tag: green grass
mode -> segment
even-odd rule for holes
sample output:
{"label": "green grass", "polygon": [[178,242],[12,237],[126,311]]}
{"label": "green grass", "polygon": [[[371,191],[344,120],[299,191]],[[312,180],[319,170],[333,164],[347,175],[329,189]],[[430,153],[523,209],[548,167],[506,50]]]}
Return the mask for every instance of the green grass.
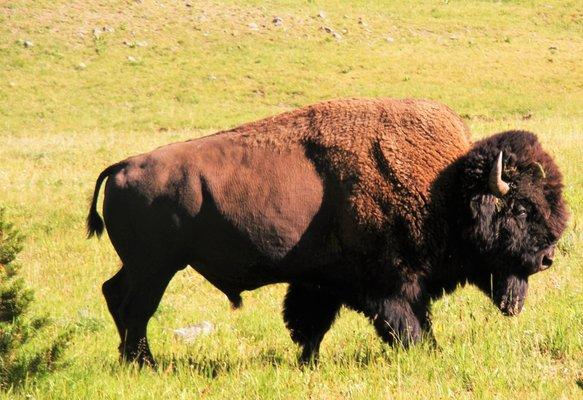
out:
{"label": "green grass", "polygon": [[[583,152],[583,6],[577,1],[385,2],[208,2],[133,2],[41,1],[7,1],[0,4],[0,203],[28,238],[20,260],[26,280],[36,293],[36,310],[53,314],[57,327],[73,323],[81,327],[59,372],[37,380],[29,380],[20,391],[0,394],[8,398],[197,398],[535,398],[583,398]],[[440,349],[423,345],[404,351],[382,345],[364,317],[345,310],[323,343],[321,365],[316,370],[298,368],[297,353],[279,315],[285,287],[278,285],[244,294],[245,307],[231,312],[225,297],[191,270],[179,274],[172,282],[150,325],[151,347],[163,366],[160,372],[142,371],[117,364],[117,335],[100,292],[101,283],[116,271],[118,260],[108,241],[85,241],[84,219],[96,175],[109,163],[172,141],[187,139],[320,100],[348,96],[425,97],[445,102],[466,118],[476,138],[509,128],[532,129],[556,159],[564,174],[572,221],[561,243],[561,254],[552,269],[533,278],[525,311],[517,318],[503,318],[486,297],[467,287],[434,304],[435,332]],[[189,345],[175,341],[171,330],[204,320],[215,322],[218,331]],[[95,39],[92,29],[105,26],[115,28]],[[320,27],[329,26],[343,35],[339,42]],[[128,47],[122,42],[147,42],[146,47]],[[271,24],[275,15],[284,19],[281,28]],[[31,40],[34,47],[24,48],[22,40]],[[259,31],[250,30],[249,23],[259,24]],[[326,19],[316,16],[323,9]]]}

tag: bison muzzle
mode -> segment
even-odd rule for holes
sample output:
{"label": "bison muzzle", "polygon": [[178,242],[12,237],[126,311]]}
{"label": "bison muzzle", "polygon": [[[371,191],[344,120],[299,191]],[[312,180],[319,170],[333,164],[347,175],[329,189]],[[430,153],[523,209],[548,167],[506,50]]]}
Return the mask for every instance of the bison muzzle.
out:
{"label": "bison muzzle", "polygon": [[144,364],[155,364],[146,339],[146,327],[174,273],[190,265],[226,295],[235,308],[241,305],[241,292],[273,283],[289,283],[282,315],[294,341],[302,346],[301,362],[316,358],[322,340],[343,305],[367,315],[383,340],[405,346],[431,335],[430,302],[466,282],[477,285],[508,316],[520,313],[527,293],[529,276],[551,266],[555,246],[568,220],[559,169],[531,132],[505,131],[471,145],[466,124],[448,107],[426,100],[333,100],[286,113],[203,138],[169,145],[107,167],[98,177],[88,219],[89,236],[101,234],[105,225],[95,209],[101,184],[107,179],[103,212],[108,235],[123,264],[120,270],[103,285],[103,292],[121,338],[121,357]]}

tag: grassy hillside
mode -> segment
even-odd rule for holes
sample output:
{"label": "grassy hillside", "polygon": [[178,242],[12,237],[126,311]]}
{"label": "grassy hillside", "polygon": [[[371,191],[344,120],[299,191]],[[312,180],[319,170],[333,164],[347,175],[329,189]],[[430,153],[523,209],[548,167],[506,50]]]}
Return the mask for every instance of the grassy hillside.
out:
{"label": "grassy hillside", "polygon": [[[36,308],[54,314],[57,325],[76,324],[81,328],[59,373],[28,383],[18,391],[0,394],[0,398],[246,398],[397,398],[575,398],[583,396],[583,66],[583,5],[577,1],[425,2],[261,1],[9,1],[0,2],[0,203],[28,238],[20,260],[24,276],[37,293]],[[438,350],[423,345],[404,351],[383,346],[363,316],[345,310],[323,343],[320,368],[300,370],[296,363],[297,353],[279,315],[285,287],[273,286],[244,294],[245,308],[233,313],[223,295],[191,270],[180,273],[172,282],[150,326],[151,345],[163,368],[157,373],[118,365],[117,335],[100,292],[101,283],[115,272],[119,262],[107,239],[98,242],[84,240],[84,219],[96,175],[109,163],[172,141],[186,139],[321,100],[349,96],[425,97],[445,102],[466,118],[476,138],[508,128],[532,129],[555,157],[564,174],[572,217],[557,261],[549,271],[533,277],[525,311],[517,318],[503,318],[484,296],[467,287],[434,304],[434,319]],[[187,346],[173,338],[173,329],[205,320],[216,323],[217,331]]]}

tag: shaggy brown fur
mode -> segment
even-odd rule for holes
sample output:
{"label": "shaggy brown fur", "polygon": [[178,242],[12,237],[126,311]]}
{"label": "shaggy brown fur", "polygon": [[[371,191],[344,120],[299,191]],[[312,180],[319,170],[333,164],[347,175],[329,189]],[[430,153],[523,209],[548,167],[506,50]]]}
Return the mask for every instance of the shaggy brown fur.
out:
{"label": "shaggy brown fur", "polygon": [[[279,115],[200,139],[169,145],[108,167],[98,178],[88,220],[89,235],[102,233],[103,224],[95,208],[101,182],[109,176],[105,191],[104,214],[110,238],[123,263],[122,269],[102,287],[122,340],[122,356],[148,363],[154,363],[146,341],[146,326],[174,272],[189,264],[227,295],[235,307],[241,304],[240,292],[275,282],[290,282],[284,306],[284,318],[294,340],[303,346],[302,361],[317,355],[321,340],[333,322],[341,304],[351,307],[368,315],[382,339],[404,343],[418,340],[424,331],[430,334],[429,301],[468,279],[482,287],[485,279],[493,273],[493,266],[483,261],[474,269],[467,266],[485,255],[496,256],[505,269],[498,273],[501,309],[518,307],[512,294],[527,290],[506,258],[534,250],[533,258],[541,262],[555,241],[544,239],[536,246],[521,246],[510,256],[503,248],[505,241],[486,249],[485,244],[498,234],[491,223],[493,216],[472,215],[472,201],[496,203],[501,211],[505,207],[488,192],[487,175],[500,147],[505,147],[509,166],[513,149],[502,140],[482,143],[470,150],[467,126],[447,107],[428,100],[333,100]],[[520,157],[538,157],[558,184],[549,188],[548,195],[561,202],[560,183],[547,159],[532,151]],[[564,227],[560,206],[548,208],[548,224],[556,226],[552,237],[556,239]],[[545,226],[541,225],[531,236],[545,235]]]}
{"label": "shaggy brown fur", "polygon": [[[495,135],[476,143],[468,155],[459,160],[458,182],[461,196],[457,200],[459,212],[456,219],[450,218],[461,243],[458,250],[465,261],[460,264],[466,270],[461,274],[487,294],[493,293],[493,300],[505,314],[514,315],[521,311],[526,295],[529,276],[551,266],[553,259],[555,245],[566,227],[568,214],[562,195],[562,175],[551,157],[545,152],[534,134],[522,131],[510,131]],[[510,184],[510,192],[498,199],[484,188],[484,175],[491,167],[492,161],[501,150],[504,155],[503,179]]]}

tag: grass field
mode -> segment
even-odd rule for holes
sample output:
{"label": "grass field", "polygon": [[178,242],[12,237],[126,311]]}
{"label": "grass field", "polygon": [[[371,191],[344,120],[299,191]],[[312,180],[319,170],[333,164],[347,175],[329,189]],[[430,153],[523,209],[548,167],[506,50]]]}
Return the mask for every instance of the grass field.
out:
{"label": "grass field", "polygon": [[[28,238],[20,260],[26,280],[36,293],[35,311],[51,313],[58,327],[76,323],[80,328],[59,371],[42,378],[28,380],[21,389],[0,393],[0,398],[77,399],[203,398],[248,399],[493,398],[566,399],[583,398],[583,29],[583,4],[579,1],[394,1],[388,2],[298,1],[33,1],[0,1],[0,204]],[[320,367],[302,370],[296,363],[297,349],[292,343],[279,314],[285,286],[272,286],[244,294],[245,308],[233,313],[223,295],[191,270],[180,273],[172,282],[150,325],[150,342],[162,368],[156,372],[119,365],[117,357],[117,336],[100,291],[101,283],[115,273],[119,262],[108,240],[85,241],[84,220],[96,176],[107,164],[172,141],[192,138],[324,99],[358,97],[424,97],[445,102],[466,118],[476,139],[509,128],[532,129],[556,159],[564,174],[571,218],[553,269],[533,277],[525,311],[517,318],[503,318],[486,297],[468,286],[434,304],[434,323],[439,349],[421,345],[406,351],[382,345],[364,317],[345,310],[323,343]],[[173,329],[205,320],[216,323],[217,331],[188,345],[173,339]]]}

